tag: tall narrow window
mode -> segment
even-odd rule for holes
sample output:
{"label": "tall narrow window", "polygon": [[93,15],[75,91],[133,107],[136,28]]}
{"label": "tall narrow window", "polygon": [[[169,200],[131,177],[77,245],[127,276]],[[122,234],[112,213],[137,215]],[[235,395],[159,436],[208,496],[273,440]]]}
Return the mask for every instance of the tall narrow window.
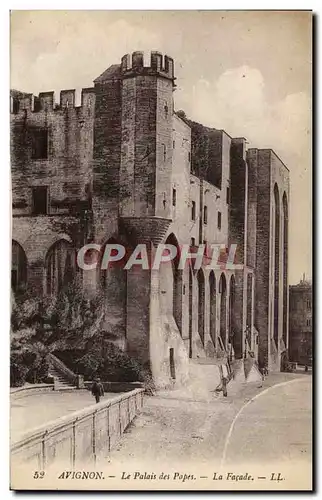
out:
{"label": "tall narrow window", "polygon": [[192,201],[191,212],[191,219],[194,221],[196,217],[196,206],[195,201]]}
{"label": "tall narrow window", "polygon": [[220,231],[221,229],[222,219],[222,215],[221,212],[218,212],[217,219],[217,227]]}
{"label": "tall narrow window", "polygon": [[176,204],[176,190],[177,189],[173,188],[172,193],[172,204],[175,208]]}
{"label": "tall narrow window", "polygon": [[217,221],[217,226],[220,231],[221,228],[221,212],[218,212]]}
{"label": "tall narrow window", "polygon": [[48,213],[48,188],[46,187],[40,186],[42,187],[36,187],[32,189],[32,206],[33,214],[36,215],[44,215]]}
{"label": "tall narrow window", "polygon": [[166,145],[165,144],[161,145],[163,146],[163,160],[165,163],[166,159]]}
{"label": "tall narrow window", "polygon": [[174,351],[174,348],[170,348],[169,351],[170,370],[170,374],[172,379],[174,379],[176,378],[175,371]]}
{"label": "tall narrow window", "polygon": [[175,140],[173,140],[173,149],[175,149]]}
{"label": "tall narrow window", "polygon": [[191,154],[192,153],[188,152],[188,161],[190,164],[191,160]]}
{"label": "tall narrow window", "polygon": [[207,224],[208,218],[208,210],[206,204],[204,207],[204,224]]}
{"label": "tall narrow window", "polygon": [[231,188],[227,187],[226,192],[226,203],[229,204],[230,202],[230,189]]}
{"label": "tall narrow window", "polygon": [[307,300],[307,309],[310,310],[311,310],[311,301],[309,300]]}
{"label": "tall narrow window", "polygon": [[35,159],[47,159],[48,157],[48,130],[46,129],[36,129],[32,131],[32,158]]}

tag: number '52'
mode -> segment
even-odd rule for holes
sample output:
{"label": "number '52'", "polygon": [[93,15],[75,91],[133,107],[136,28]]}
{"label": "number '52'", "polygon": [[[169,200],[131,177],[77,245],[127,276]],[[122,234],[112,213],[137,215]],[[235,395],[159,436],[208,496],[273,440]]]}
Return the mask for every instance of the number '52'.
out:
{"label": "number '52'", "polygon": [[44,471],[35,471],[34,474],[33,478],[36,479],[42,479],[44,477],[45,473]]}

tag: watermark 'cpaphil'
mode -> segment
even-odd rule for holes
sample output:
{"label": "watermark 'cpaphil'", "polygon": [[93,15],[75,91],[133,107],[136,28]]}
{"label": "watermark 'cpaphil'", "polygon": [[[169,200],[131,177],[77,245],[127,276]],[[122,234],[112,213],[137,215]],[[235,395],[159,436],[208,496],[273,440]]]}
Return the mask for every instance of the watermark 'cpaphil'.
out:
{"label": "watermark 'cpaphil'", "polygon": [[193,247],[188,244],[184,244],[179,248],[171,244],[159,244],[151,253],[151,248],[144,244],[139,244],[129,252],[124,245],[115,243],[103,245],[90,243],[83,246],[77,253],[77,263],[80,268],[85,271],[90,271],[99,268],[103,270],[116,266],[129,270],[134,266],[139,266],[144,270],[152,269],[159,270],[161,265],[174,261],[177,269],[182,270],[188,265],[193,266],[193,269],[198,270],[203,266],[206,270],[225,269],[242,269],[244,266],[236,261],[237,249],[237,244],[231,244],[228,249],[224,244],[214,244],[208,245],[202,244]]}

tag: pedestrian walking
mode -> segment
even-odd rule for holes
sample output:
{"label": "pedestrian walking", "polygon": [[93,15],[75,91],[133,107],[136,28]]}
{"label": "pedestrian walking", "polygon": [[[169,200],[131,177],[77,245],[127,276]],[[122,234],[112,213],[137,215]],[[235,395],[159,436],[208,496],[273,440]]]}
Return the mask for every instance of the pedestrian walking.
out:
{"label": "pedestrian walking", "polygon": [[104,389],[102,383],[100,382],[100,378],[96,378],[93,383],[91,391],[92,391],[92,395],[95,397],[96,403],[99,403],[100,401],[100,397],[103,396],[104,396]]}
{"label": "pedestrian walking", "polygon": [[268,376],[268,371],[267,367],[263,366],[261,366],[259,367],[259,371],[261,374],[261,386],[260,384],[259,388],[263,387],[263,383],[265,380],[266,376]]}

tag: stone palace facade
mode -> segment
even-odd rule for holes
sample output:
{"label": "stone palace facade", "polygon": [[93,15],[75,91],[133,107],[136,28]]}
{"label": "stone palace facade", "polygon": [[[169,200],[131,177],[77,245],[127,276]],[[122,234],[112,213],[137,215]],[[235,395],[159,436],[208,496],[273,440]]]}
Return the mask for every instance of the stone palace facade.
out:
{"label": "stone palace facade", "polygon": [[[111,66],[95,79],[93,87],[82,89],[81,106],[75,106],[75,90],[61,90],[59,103],[54,103],[54,92],[43,92],[36,96],[15,90],[11,91],[11,161],[12,183],[12,288],[29,287],[36,294],[56,294],[78,276],[87,294],[104,293],[109,321],[125,349],[150,367],[157,386],[166,386],[172,379],[184,383],[188,375],[189,363],[196,358],[216,358],[226,353],[239,359],[251,351],[261,366],[279,370],[281,353],[288,347],[288,247],[289,171],[272,149],[248,148],[244,137],[232,138],[226,131],[206,127],[187,118],[184,112],[174,110],[173,92],[175,88],[174,60],[157,52],[152,52],[149,66],[145,66],[142,52],[123,56],[120,63]],[[144,242],[153,254],[160,243],[172,243],[180,250],[183,244],[190,244],[192,253],[203,243],[207,254],[212,244],[221,244],[229,250],[232,244],[237,246],[235,261],[239,266],[221,265],[209,270],[205,264],[196,271],[193,260],[183,269],[178,269],[178,259],[155,270],[135,267],[127,271],[120,265],[106,270],[82,271],[76,265],[76,253],[84,245],[93,242],[102,245],[115,241],[131,249]]]}

